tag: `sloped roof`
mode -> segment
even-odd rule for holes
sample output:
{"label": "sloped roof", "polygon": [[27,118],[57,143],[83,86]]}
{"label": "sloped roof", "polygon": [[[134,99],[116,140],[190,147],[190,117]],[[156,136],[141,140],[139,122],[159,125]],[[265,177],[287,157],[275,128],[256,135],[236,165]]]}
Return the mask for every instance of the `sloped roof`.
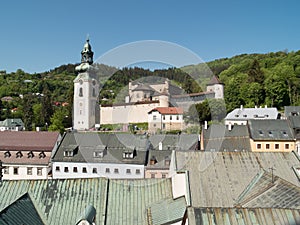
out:
{"label": "sloped roof", "polygon": [[3,150],[19,151],[20,150],[35,150],[52,151],[56,143],[56,142],[60,140],[58,139],[60,136],[59,132],[45,132],[25,131],[20,131],[16,132],[0,132],[0,149]]}
{"label": "sloped roof", "polygon": [[[114,134],[92,133],[66,133],[63,139],[61,144],[51,160],[55,162],[57,161],[72,162],[79,162],[102,163],[121,163],[140,164],[144,165],[146,158],[146,145],[147,139],[138,136],[127,134]],[[137,153],[133,159],[123,159],[123,151],[134,151],[135,149]],[[72,157],[64,157],[64,152],[69,150],[72,145],[74,149],[77,148],[76,154]],[[104,157],[94,157],[94,151],[104,151]]]}
{"label": "sloped roof", "polygon": [[281,209],[267,208],[263,209],[259,208],[206,208],[197,208],[189,207],[188,210],[188,219],[190,225],[215,224],[237,225],[240,224],[248,225],[261,224],[288,224],[292,225],[300,224],[300,210],[292,209]]}
{"label": "sloped roof", "polygon": [[203,134],[203,142],[204,146],[202,148],[206,151],[251,151],[250,140],[250,138],[247,126],[241,125],[232,125],[231,130],[226,126],[219,124],[213,124],[208,127],[208,129],[204,129],[202,130]]}
{"label": "sloped roof", "polygon": [[294,137],[293,132],[287,120],[278,120],[274,119],[276,120],[249,120],[248,123],[250,135],[253,140],[294,140]]}
{"label": "sloped roof", "polygon": [[149,114],[153,112],[154,111],[158,111],[160,114],[165,115],[174,115],[183,114],[183,110],[182,108],[174,107],[157,107],[153,109],[149,112],[147,113]]}
{"label": "sloped roof", "polygon": [[284,109],[284,113],[286,118],[290,116],[297,115],[295,116],[300,116],[300,106],[285,106]]}
{"label": "sloped roof", "polygon": [[257,119],[262,120],[273,119],[277,119],[278,115],[278,111],[277,108],[237,108],[232,111],[233,112],[228,113],[226,117],[225,116],[225,120],[242,120]]}
{"label": "sloped roof", "polygon": [[39,225],[43,225],[44,223],[36,210],[34,205],[29,195],[27,193],[23,195],[22,196],[0,212],[0,224],[3,225],[11,225],[22,224]]}
{"label": "sloped roof", "polygon": [[[279,177],[296,186],[299,187],[300,183],[293,169],[293,166],[299,167],[300,165],[299,157],[294,152],[288,153],[277,153],[233,152],[208,152],[176,151],[175,154],[176,159],[175,163],[178,170],[188,170],[189,172],[190,189],[192,206],[195,207],[234,207],[237,203],[238,198],[250,183],[255,175],[261,171],[261,169],[268,171],[270,168],[274,168],[274,175]],[[267,206],[262,203],[259,207],[263,207]]]}
{"label": "sloped roof", "polygon": [[96,212],[97,224],[104,224],[105,218],[105,209],[107,194],[108,179],[102,178],[100,179],[76,179],[56,180],[8,181],[3,181],[0,187],[0,211],[1,211],[9,206],[11,207],[13,203],[23,195],[27,193],[30,197],[36,210],[39,214],[41,218],[47,225],[68,224],[76,224],[78,216],[82,214],[87,206],[91,204],[95,206]]}
{"label": "sloped roof", "polygon": [[277,176],[274,176],[270,173],[263,170],[257,174],[242,193],[237,200],[237,204],[238,206],[254,208],[259,208],[263,206],[265,208],[285,208],[300,209],[300,187],[292,184],[281,178]]}
{"label": "sloped roof", "polygon": [[23,119],[16,118],[12,118],[14,119],[5,119],[4,121],[0,121],[0,126],[7,127],[11,127],[24,126],[24,124],[22,120]]}
{"label": "sloped roof", "polygon": [[213,75],[213,76],[207,85],[222,84],[223,84],[216,75]]}
{"label": "sloped roof", "polygon": [[152,204],[147,210],[148,220],[152,221],[148,224],[154,225],[169,224],[174,223],[180,221],[182,221],[182,219],[186,210],[186,205],[185,198],[184,196],[176,199],[175,200],[171,199],[163,200],[159,202]]}
{"label": "sloped roof", "polygon": [[138,84],[138,86],[131,91],[149,91],[154,92],[155,91],[152,87],[147,84]]}
{"label": "sloped roof", "polygon": [[153,135],[149,137],[149,140],[151,145],[151,149],[159,150],[159,144],[161,141],[162,145],[162,150],[197,150],[197,148],[199,136],[198,134],[185,134],[175,135],[167,134],[165,135]]}
{"label": "sloped roof", "polygon": [[[166,164],[165,161],[167,160],[171,160],[171,156],[172,152],[171,150],[150,150],[147,164],[147,169],[169,169],[169,164]],[[150,165],[151,158],[156,160],[156,163],[152,165]]]}

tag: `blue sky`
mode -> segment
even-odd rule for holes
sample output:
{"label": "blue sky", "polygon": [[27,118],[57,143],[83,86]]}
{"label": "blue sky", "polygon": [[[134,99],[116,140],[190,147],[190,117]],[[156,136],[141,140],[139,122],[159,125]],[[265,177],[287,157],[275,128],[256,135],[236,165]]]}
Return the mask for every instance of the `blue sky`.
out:
{"label": "blue sky", "polygon": [[255,0],[247,1],[229,0],[207,1],[143,0],[104,1],[100,0],[90,1],[59,1],[55,0],[49,1],[18,1],[13,0],[1,2],[0,25],[0,70],[14,71],[19,68],[31,73],[47,71],[63,64],[80,62],[80,53],[88,33],[89,34],[95,57],[99,57],[108,51],[121,45],[136,41],[149,40],[160,40],[174,43],[189,49],[195,53],[205,61],[210,61],[216,59],[244,53],[264,53],[283,50],[296,51],[300,49],[299,45],[300,41],[299,16],[300,1]]}

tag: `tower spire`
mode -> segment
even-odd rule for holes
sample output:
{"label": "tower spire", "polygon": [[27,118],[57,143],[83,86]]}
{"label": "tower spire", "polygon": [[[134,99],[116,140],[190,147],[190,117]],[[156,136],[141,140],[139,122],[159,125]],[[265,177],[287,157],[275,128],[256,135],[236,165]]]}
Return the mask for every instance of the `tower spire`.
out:
{"label": "tower spire", "polygon": [[89,42],[89,35],[87,35],[86,43],[85,43],[82,51],[81,52],[82,57],[81,58],[81,63],[88,63],[90,66],[93,62],[93,54],[94,54],[92,50],[91,46]]}

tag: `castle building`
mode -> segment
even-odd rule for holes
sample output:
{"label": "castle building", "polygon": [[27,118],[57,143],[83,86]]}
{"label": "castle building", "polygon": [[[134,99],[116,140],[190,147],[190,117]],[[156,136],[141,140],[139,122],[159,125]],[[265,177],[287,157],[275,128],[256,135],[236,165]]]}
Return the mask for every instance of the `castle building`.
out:
{"label": "castle building", "polygon": [[96,123],[97,114],[99,105],[98,104],[99,86],[99,82],[94,67],[92,66],[93,62],[93,52],[89,43],[88,38],[81,52],[81,64],[75,68],[78,73],[77,77],[74,80],[74,100],[73,123],[73,128],[76,130],[86,130],[90,129],[94,127]]}

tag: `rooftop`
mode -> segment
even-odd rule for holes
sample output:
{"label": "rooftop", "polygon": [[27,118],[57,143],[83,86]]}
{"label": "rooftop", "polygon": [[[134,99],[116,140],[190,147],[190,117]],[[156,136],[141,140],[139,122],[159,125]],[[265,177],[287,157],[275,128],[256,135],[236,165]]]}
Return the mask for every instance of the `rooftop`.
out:
{"label": "rooftop", "polygon": [[160,114],[165,115],[174,115],[183,114],[183,110],[182,108],[174,107],[157,107],[153,109],[149,112],[147,113],[149,114],[154,111],[158,111]]}
{"label": "rooftop", "polygon": [[277,119],[278,117],[278,113],[277,108],[266,108],[268,107],[262,108],[243,108],[241,105],[241,108],[234,109],[232,112],[228,113],[225,119],[226,120],[241,120],[258,119],[262,120],[273,119]]}

